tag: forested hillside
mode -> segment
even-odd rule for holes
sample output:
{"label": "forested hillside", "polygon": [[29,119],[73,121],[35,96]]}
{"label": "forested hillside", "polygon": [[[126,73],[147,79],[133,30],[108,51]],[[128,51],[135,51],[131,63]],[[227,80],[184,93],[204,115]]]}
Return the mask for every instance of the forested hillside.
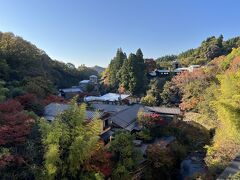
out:
{"label": "forested hillside", "polygon": [[39,49],[34,45],[27,41],[11,33],[4,33],[0,32],[0,179],[30,179],[43,178],[44,174],[44,169],[43,165],[44,159],[44,151],[40,128],[40,118],[43,114],[44,110],[44,106],[52,102],[65,102],[65,100],[56,96],[58,88],[69,87],[76,85],[83,79],[88,79],[91,74],[98,75],[96,71],[85,66],[80,66],[76,68],[73,64],[60,62],[56,60],[52,60],[45,52]]}
{"label": "forested hillside", "polygon": [[90,68],[83,66],[76,68],[73,64],[69,63],[65,64],[56,60],[52,60],[45,52],[39,49],[34,45],[27,41],[11,33],[4,33],[0,32],[0,79],[6,82],[6,86],[11,89],[17,87],[23,90],[27,90],[26,86],[33,89],[35,85],[38,86],[38,85],[52,87],[53,89],[60,88],[69,87],[73,85],[77,85],[80,80],[84,79],[88,79],[90,75],[94,74],[97,75],[96,71]]}
{"label": "forested hillside", "polygon": [[182,66],[188,66],[192,64],[204,65],[206,64],[215,58],[220,56],[229,54],[231,52],[232,48],[236,48],[240,46],[240,37],[237,37],[229,39],[225,41],[224,40],[222,34],[218,37],[212,36],[203,41],[199,47],[192,49],[190,49],[177,55],[169,55],[161,57],[156,59],[158,65],[163,68],[168,68],[172,67],[172,61],[174,60],[178,60]]}
{"label": "forested hillside", "polygon": [[170,81],[166,83],[160,96],[166,105],[175,105],[178,101],[181,108],[186,111],[186,115],[185,120],[190,121],[194,121],[204,126],[213,132],[213,139],[211,145],[206,147],[207,153],[205,160],[210,170],[214,173],[220,172],[222,168],[226,167],[231,160],[238,155],[240,147],[240,103],[239,105],[240,97],[240,48],[235,48],[227,55],[218,57],[211,61],[204,67],[191,73],[187,71],[176,76]]}

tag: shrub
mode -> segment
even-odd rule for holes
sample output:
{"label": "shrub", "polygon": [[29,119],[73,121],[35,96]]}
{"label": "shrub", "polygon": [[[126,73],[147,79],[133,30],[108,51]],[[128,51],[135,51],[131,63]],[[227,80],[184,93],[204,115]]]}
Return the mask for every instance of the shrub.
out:
{"label": "shrub", "polygon": [[151,135],[150,130],[148,129],[143,129],[143,130],[139,132],[136,134],[137,138],[138,138],[146,142],[148,142],[152,140],[153,138]]}

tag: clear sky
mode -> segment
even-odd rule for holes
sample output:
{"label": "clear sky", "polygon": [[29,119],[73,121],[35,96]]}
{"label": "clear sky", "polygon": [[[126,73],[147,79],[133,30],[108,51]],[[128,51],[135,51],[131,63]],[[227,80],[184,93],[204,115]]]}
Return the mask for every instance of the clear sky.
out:
{"label": "clear sky", "polygon": [[71,62],[77,65],[84,64],[88,66],[98,65],[103,66],[107,66],[111,59],[115,54],[117,48],[121,47],[126,53],[135,52],[137,48],[141,48],[146,58],[156,58],[168,54],[176,54],[188,49],[196,47],[208,36],[224,34],[225,39],[240,35],[240,0],[37,0],[0,0],[0,31],[5,32],[12,32],[17,35],[21,36],[46,52],[51,58],[67,62]]}

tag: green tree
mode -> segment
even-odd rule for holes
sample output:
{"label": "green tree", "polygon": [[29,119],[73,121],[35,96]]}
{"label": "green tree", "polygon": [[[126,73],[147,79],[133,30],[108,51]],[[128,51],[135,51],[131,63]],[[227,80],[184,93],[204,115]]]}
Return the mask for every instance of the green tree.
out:
{"label": "green tree", "polygon": [[157,104],[157,98],[153,96],[153,94],[152,93],[148,91],[146,97],[145,95],[142,99],[141,97],[141,103],[148,106],[156,106]]}
{"label": "green tree", "polygon": [[156,60],[158,67],[158,68],[163,69],[167,69],[172,68],[172,62],[176,60],[177,58],[177,56],[175,55],[168,55],[161,57],[156,59]]}
{"label": "green tree", "polygon": [[130,77],[128,86],[129,88],[129,92],[134,95],[137,93],[138,89],[137,89],[139,80],[137,76],[137,58],[135,54],[130,54],[128,60],[130,68],[130,71],[128,72],[129,74],[129,79]]}
{"label": "green tree", "polygon": [[115,155],[117,163],[117,166],[113,172],[113,179],[129,179],[129,172],[133,170],[136,166],[138,162],[140,159],[140,152],[137,151],[134,146],[133,141],[133,136],[129,133],[124,131],[120,131],[115,135],[114,139],[111,143],[110,149]]}
{"label": "green tree", "polygon": [[240,77],[240,70],[236,73],[230,73],[219,76],[220,83],[220,87],[218,96],[214,103],[214,107],[216,110],[217,115],[219,120],[217,130],[216,128],[216,133],[213,140],[213,144],[208,150],[208,156],[206,159],[207,162],[211,167],[227,165],[227,163],[231,160],[239,153],[240,143],[240,135],[239,131],[240,127],[240,103],[239,105],[240,97],[240,83],[239,85]]}
{"label": "green tree", "polygon": [[139,95],[145,93],[147,79],[146,81],[146,68],[144,62],[142,53],[140,49],[137,51],[137,55],[131,53],[128,58],[124,63],[120,71],[120,81],[122,86],[130,93],[134,95]]}
{"label": "green tree", "polygon": [[27,92],[32,93],[38,96],[39,97],[44,98],[51,94],[54,94],[56,91],[53,84],[50,80],[40,76],[38,77],[30,78],[28,77],[24,79],[23,84],[24,88]]}
{"label": "green tree", "polygon": [[10,71],[10,69],[8,65],[6,60],[5,59],[1,59],[0,62],[0,79],[7,80],[8,80],[9,75]]}
{"label": "green tree", "polygon": [[136,89],[138,89],[136,93],[139,94],[144,94],[146,90],[147,83],[146,66],[144,62],[142,50],[141,52],[141,49],[138,49],[136,53],[137,61],[137,66],[135,68],[137,78]]}
{"label": "green tree", "polygon": [[116,55],[111,61],[109,65],[109,70],[108,74],[109,78],[109,84],[113,89],[117,89],[119,86],[119,73],[118,73],[127,57],[125,53],[124,54],[121,48],[119,50],[118,48]]}
{"label": "green tree", "polygon": [[191,49],[184,52],[178,55],[177,59],[179,59],[181,64],[184,66],[187,66],[193,64],[197,64],[204,65],[206,64],[215,58],[220,56],[222,55],[226,55],[232,51],[232,48],[236,48],[240,46],[240,37],[233,38],[226,41],[223,40],[223,36],[221,34],[218,38],[214,36],[210,37],[203,41],[199,47],[195,49]]}
{"label": "green tree", "polygon": [[9,92],[8,88],[5,87],[5,82],[4,81],[0,81],[0,102],[3,102],[6,98],[7,93]]}
{"label": "green tree", "polygon": [[121,86],[123,86],[127,91],[129,90],[130,76],[130,72],[132,72],[132,66],[131,68],[130,63],[129,58],[125,60],[122,67],[121,68],[119,73]]}
{"label": "green tree", "polygon": [[44,164],[46,171],[47,177],[50,179],[65,179],[63,178],[71,179],[75,179],[84,178],[88,177],[91,172],[87,172],[84,166],[85,162],[88,160],[98,147],[99,137],[101,130],[101,121],[96,118],[89,123],[85,122],[86,106],[83,104],[79,107],[74,99],[71,103],[70,108],[60,115],[50,124],[43,120],[42,121],[42,135],[43,144],[45,145]]}
{"label": "green tree", "polygon": [[177,87],[172,83],[174,82],[168,81],[167,81],[164,86],[163,89],[162,94],[161,92],[161,97],[163,104],[168,105],[170,105],[179,104],[181,99],[181,95],[179,90],[178,87]]}
{"label": "green tree", "polygon": [[167,78],[157,78],[150,81],[150,88],[147,92],[147,95],[141,99],[141,102],[146,105],[153,106],[158,106],[162,103],[161,94],[163,90],[165,84],[171,77]]}

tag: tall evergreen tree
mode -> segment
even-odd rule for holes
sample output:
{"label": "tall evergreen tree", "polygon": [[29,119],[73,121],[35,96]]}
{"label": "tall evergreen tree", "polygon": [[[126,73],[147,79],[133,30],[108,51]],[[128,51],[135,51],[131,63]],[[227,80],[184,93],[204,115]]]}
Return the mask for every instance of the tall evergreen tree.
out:
{"label": "tall evergreen tree", "polygon": [[129,62],[129,73],[128,71],[129,77],[129,83],[128,85],[129,89],[128,89],[131,94],[135,95],[137,93],[138,89],[137,90],[138,86],[139,80],[137,76],[138,65],[137,62],[137,57],[136,55],[131,53],[129,56],[128,60]]}
{"label": "tall evergreen tree", "polygon": [[126,89],[124,90],[129,90],[130,74],[129,72],[131,72],[131,68],[129,60],[129,58],[125,60],[122,67],[121,68],[119,72],[119,75],[120,85],[124,87]]}
{"label": "tall evergreen tree", "polygon": [[115,89],[117,89],[119,85],[119,71],[121,68],[123,64],[125,59],[127,59],[125,52],[124,54],[121,48],[120,47],[117,51],[116,55],[111,61],[109,67],[109,85]]}
{"label": "tall evergreen tree", "polygon": [[136,51],[136,55],[138,59],[142,59],[143,61],[143,54],[140,48]]}
{"label": "tall evergreen tree", "polygon": [[137,67],[136,71],[139,83],[138,81],[137,84],[137,94],[141,94],[145,92],[147,83],[146,66],[144,62],[143,55],[143,54],[140,48],[139,48],[136,53],[137,61]]}
{"label": "tall evergreen tree", "polygon": [[145,92],[146,86],[146,80],[147,82],[146,75],[146,67],[144,63],[143,54],[140,48],[137,52],[136,55],[132,53],[131,53],[128,58],[124,63],[121,69],[120,74],[120,82],[121,84],[126,90],[127,91],[134,95],[138,95]]}

